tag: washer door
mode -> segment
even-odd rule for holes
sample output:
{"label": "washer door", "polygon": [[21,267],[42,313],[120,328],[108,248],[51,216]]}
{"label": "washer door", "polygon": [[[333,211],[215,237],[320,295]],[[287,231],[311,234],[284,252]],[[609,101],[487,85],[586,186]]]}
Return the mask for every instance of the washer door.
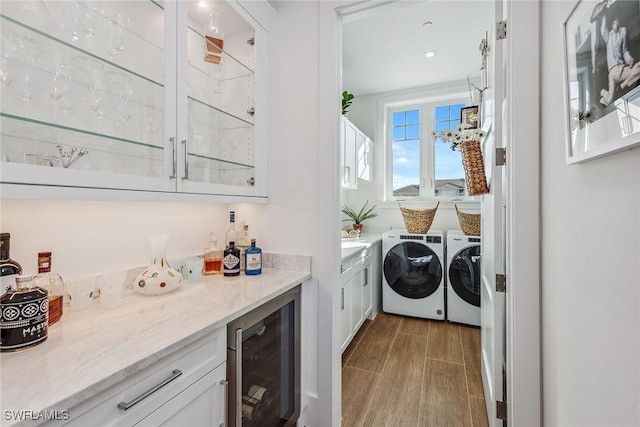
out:
{"label": "washer door", "polygon": [[472,305],[480,308],[480,245],[466,248],[460,251],[452,258],[449,268],[449,285],[463,300]]}
{"label": "washer door", "polygon": [[441,263],[435,252],[425,245],[410,241],[400,243],[392,247],[385,256],[383,270],[386,281],[393,291],[406,298],[418,299],[427,297],[435,292],[440,285],[443,273]]}

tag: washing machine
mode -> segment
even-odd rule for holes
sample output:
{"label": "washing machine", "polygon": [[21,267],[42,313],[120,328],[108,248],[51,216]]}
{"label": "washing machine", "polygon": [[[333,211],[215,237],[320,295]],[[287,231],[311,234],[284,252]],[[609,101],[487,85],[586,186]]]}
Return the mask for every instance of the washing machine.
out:
{"label": "washing machine", "polygon": [[448,230],[447,235],[446,255],[447,261],[447,287],[446,291],[447,307],[447,320],[470,325],[480,326],[481,315],[480,311],[481,261],[481,237],[465,235],[461,230]]}
{"label": "washing machine", "polygon": [[435,230],[422,234],[412,234],[403,229],[396,229],[385,232],[382,237],[383,276],[382,293],[383,312],[423,318],[443,320],[445,316],[445,282],[443,266],[444,260],[444,249],[443,232]]}

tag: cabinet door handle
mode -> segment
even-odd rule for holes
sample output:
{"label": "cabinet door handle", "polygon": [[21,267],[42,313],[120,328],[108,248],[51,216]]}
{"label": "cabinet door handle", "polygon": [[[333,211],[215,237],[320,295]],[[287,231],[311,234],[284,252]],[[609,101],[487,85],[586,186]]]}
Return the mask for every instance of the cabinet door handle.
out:
{"label": "cabinet door handle", "polygon": [[229,381],[225,379],[224,379],[220,381],[220,383],[224,390],[223,389],[224,399],[224,422],[220,423],[220,427],[225,427],[226,423],[226,421],[228,418],[228,387]]}
{"label": "cabinet door handle", "polygon": [[363,270],[363,282],[364,280],[363,286],[368,286],[368,267]]}
{"label": "cabinet door handle", "polygon": [[235,406],[234,408],[236,412],[235,417],[235,423],[236,427],[242,427],[242,408],[243,404],[242,399],[242,389],[243,379],[242,368],[243,354],[242,347],[243,343],[242,338],[242,329],[238,328],[236,331],[236,357],[235,400]]}
{"label": "cabinet door handle", "polygon": [[170,137],[170,141],[172,145],[172,151],[173,149],[172,157],[173,155],[173,160],[172,171],[173,169],[172,175],[168,178],[172,179],[176,179],[177,177],[177,149],[176,138],[174,137]]}
{"label": "cabinet door handle", "polygon": [[187,140],[185,140],[187,139],[181,140],[182,145],[183,143],[184,149],[185,165],[183,180],[188,180],[189,178],[189,162],[188,155],[189,155],[188,151],[188,147]]}
{"label": "cabinet door handle", "polygon": [[174,369],[171,376],[129,402],[122,402],[118,403],[117,407],[125,411],[129,409],[154,393],[177,378],[182,375],[182,371],[178,369]]}
{"label": "cabinet door handle", "polygon": [[341,310],[344,310],[345,307],[344,294],[345,289],[343,288],[341,288]]}
{"label": "cabinet door handle", "polygon": [[344,166],[343,182],[346,184],[350,182],[350,166]]}

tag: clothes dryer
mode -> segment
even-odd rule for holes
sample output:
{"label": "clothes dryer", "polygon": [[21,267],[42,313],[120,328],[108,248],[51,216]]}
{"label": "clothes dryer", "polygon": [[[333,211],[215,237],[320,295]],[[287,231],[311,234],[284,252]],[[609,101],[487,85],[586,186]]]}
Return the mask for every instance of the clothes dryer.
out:
{"label": "clothes dryer", "polygon": [[446,247],[447,259],[447,288],[446,292],[447,306],[447,320],[475,326],[480,326],[481,314],[480,310],[481,262],[481,237],[465,235],[461,230],[448,230],[447,235],[447,243]]}
{"label": "clothes dryer", "polygon": [[445,282],[443,266],[444,260],[444,244],[442,231],[434,230],[424,234],[412,234],[403,229],[396,229],[385,232],[382,237],[383,253],[383,312],[392,313],[416,317],[442,320],[445,316]]}

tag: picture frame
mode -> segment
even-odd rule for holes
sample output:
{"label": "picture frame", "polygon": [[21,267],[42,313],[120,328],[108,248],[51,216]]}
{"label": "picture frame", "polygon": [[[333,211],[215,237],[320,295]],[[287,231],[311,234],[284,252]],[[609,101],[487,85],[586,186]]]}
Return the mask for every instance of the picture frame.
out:
{"label": "picture frame", "polygon": [[[564,66],[565,156],[566,164],[577,164],[640,146],[640,3],[620,0],[578,0],[563,24]],[[624,40],[624,42],[608,43],[608,40]],[[614,37],[609,36],[615,31]]]}
{"label": "picture frame", "polygon": [[479,124],[479,106],[468,106],[470,107],[465,107],[461,109],[461,116],[460,120],[462,125],[467,127],[469,129],[477,129]]}

